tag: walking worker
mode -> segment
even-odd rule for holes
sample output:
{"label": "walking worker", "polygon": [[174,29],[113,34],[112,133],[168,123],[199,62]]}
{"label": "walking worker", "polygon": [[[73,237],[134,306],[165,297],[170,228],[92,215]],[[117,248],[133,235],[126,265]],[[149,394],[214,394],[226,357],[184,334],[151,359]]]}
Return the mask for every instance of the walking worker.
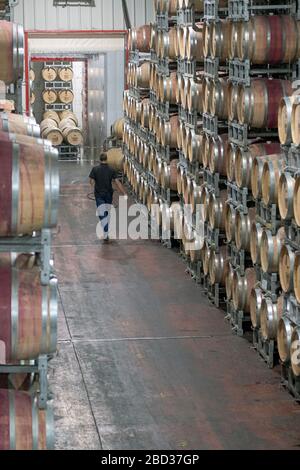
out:
{"label": "walking worker", "polygon": [[97,207],[100,212],[99,213],[100,222],[101,222],[104,233],[104,241],[109,242],[109,214],[110,210],[113,200],[113,195],[114,191],[112,183],[117,177],[116,173],[108,164],[107,154],[103,153],[100,156],[100,165],[93,168],[89,176],[91,185],[94,189],[95,198]]}

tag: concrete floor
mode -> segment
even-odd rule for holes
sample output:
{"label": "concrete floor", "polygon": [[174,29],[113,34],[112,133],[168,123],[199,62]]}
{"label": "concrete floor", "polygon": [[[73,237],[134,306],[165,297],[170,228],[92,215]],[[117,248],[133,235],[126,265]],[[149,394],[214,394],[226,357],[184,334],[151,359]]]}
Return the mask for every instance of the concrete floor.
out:
{"label": "concrete floor", "polygon": [[144,449],[148,450],[189,449],[300,449],[300,408],[280,385],[279,370],[270,371],[260,359],[247,341],[233,336],[222,312],[211,307],[201,290],[185,273],[184,265],[177,255],[154,242],[120,242],[105,247],[97,240],[95,230],[96,222],[94,203],[87,199],[88,188],[87,183],[88,167],[74,164],[61,163],[61,190],[59,227],[54,242],[55,264],[60,284],[59,352],[51,367],[51,384],[55,395],[56,433],[56,449]]}

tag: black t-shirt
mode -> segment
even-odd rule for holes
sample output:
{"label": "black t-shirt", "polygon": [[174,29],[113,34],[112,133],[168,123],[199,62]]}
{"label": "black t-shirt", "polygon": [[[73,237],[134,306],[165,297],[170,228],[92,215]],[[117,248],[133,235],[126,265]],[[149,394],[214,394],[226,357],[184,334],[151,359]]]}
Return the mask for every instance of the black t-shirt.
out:
{"label": "black t-shirt", "polygon": [[90,174],[91,179],[95,180],[95,196],[102,196],[108,194],[113,194],[112,181],[117,178],[117,176],[114,170],[110,168],[107,164],[102,164],[93,168]]}

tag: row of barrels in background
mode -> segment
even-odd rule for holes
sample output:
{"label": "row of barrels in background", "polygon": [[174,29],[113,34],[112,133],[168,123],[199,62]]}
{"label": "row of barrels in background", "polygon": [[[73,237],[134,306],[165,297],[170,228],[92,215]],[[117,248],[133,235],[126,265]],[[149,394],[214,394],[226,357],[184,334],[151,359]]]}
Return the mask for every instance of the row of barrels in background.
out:
{"label": "row of barrels in background", "polygon": [[129,46],[130,50],[138,49],[142,52],[150,52],[151,48],[155,50],[159,58],[168,57],[173,61],[178,57],[201,62],[207,57],[218,57],[221,62],[237,57],[241,60],[250,60],[253,65],[269,64],[294,63],[300,58],[300,22],[291,16],[287,15],[260,15],[251,17],[248,22],[232,22],[228,20],[222,20],[210,23],[200,22],[192,26],[181,26],[172,28],[167,32],[156,31],[155,26],[146,25],[137,30],[131,30],[129,36]]}
{"label": "row of barrels in background", "polygon": [[69,104],[73,103],[74,99],[74,94],[72,90],[70,89],[54,90],[56,89],[46,89],[42,92],[42,96],[43,100],[46,104],[53,104],[57,102],[59,102],[63,104]]}
{"label": "row of barrels in background", "polygon": [[[154,25],[138,40],[136,35],[130,43],[133,50],[140,44],[145,53],[153,49],[160,58],[168,57],[172,61],[186,58],[197,62],[195,78],[186,77],[171,68],[169,76],[164,76],[155,63],[139,66],[133,65],[129,70],[128,82],[132,87],[147,88],[148,80],[159,101],[181,106],[190,111],[204,112],[216,116],[223,121],[235,121],[257,129],[279,129],[280,142],[263,142],[259,139],[253,140],[248,148],[235,146],[229,142],[228,134],[211,137],[203,132],[202,123],[199,117],[198,128],[193,130],[183,124],[175,111],[169,119],[161,118],[148,98],[139,101],[125,93],[124,110],[131,121],[154,133],[158,144],[169,145],[174,150],[182,150],[186,159],[193,163],[199,162],[202,168],[196,178],[185,173],[175,157],[171,164],[166,164],[154,147],[135,134],[134,126],[124,125],[124,141],[131,154],[144,169],[153,173],[159,186],[176,190],[186,204],[191,204],[194,215],[197,203],[202,204],[202,216],[210,228],[219,229],[226,234],[225,245],[217,253],[196,233],[182,213],[180,203],[176,202],[167,207],[137,166],[129,160],[125,161],[125,172],[140,201],[147,205],[149,210],[154,202],[160,209],[154,214],[158,225],[165,228],[164,214],[174,226],[185,226],[187,235],[182,240],[185,253],[192,262],[201,260],[205,276],[209,277],[211,284],[219,283],[226,291],[227,299],[233,302],[234,309],[250,315],[254,329],[261,328],[264,340],[277,340],[281,360],[287,365],[293,353],[292,341],[299,339],[299,329],[283,316],[290,304],[286,299],[291,293],[299,303],[300,258],[296,250],[287,243],[288,233],[282,225],[293,218],[299,228],[300,176],[287,171],[287,157],[279,145],[300,144],[298,133],[299,119],[298,92],[294,92],[291,82],[287,80],[255,78],[249,87],[234,85],[223,71],[216,80],[204,77],[203,64],[206,57],[219,58],[220,65],[234,58],[249,59],[253,65],[293,64],[299,57],[299,21],[290,15],[252,16],[248,22],[232,22],[228,20],[175,27],[163,32]],[[204,182],[202,171],[206,168],[236,184],[240,188],[248,188],[254,198],[247,208],[235,208],[224,184],[216,197],[211,187]],[[257,222],[259,201],[278,206],[281,217],[276,234]],[[278,273],[282,287],[276,303],[258,287],[264,274]],[[175,16],[179,8],[191,7],[194,2],[175,2],[157,1],[155,7],[158,13]],[[231,261],[231,249],[226,243],[234,244],[238,250],[245,250],[247,258],[246,272],[232,269]],[[292,364],[294,375],[300,376],[299,368]],[[203,3],[196,13],[203,12]],[[278,104],[282,104],[278,118]],[[177,184],[174,178],[177,166]],[[169,177],[172,172],[172,184]]]}
{"label": "row of barrels in background", "polygon": [[[60,68],[54,67],[48,66],[50,67],[45,67],[42,71],[42,78],[47,82],[59,81],[66,82],[70,82],[72,81],[74,77],[74,73],[72,68],[70,67],[62,67]],[[29,78],[33,81],[36,79],[34,71],[31,71],[32,76]]]}

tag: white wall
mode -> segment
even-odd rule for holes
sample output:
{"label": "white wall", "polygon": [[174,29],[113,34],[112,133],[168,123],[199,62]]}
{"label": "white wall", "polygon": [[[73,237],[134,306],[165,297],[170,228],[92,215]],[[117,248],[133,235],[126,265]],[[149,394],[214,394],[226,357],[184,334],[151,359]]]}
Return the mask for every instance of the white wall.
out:
{"label": "white wall", "polygon": [[[90,30],[94,29],[101,30],[121,30],[126,29],[125,27],[121,0],[95,0],[96,7],[75,7],[57,8],[53,7],[53,0],[19,0],[19,4],[15,9],[14,21],[23,24],[26,30]],[[154,4],[153,0],[127,0],[130,18],[133,26],[139,26],[154,21]]]}
{"label": "white wall", "polygon": [[73,69],[74,73],[73,86],[74,95],[73,110],[77,117],[79,122],[79,127],[82,128],[83,99],[82,93],[83,91],[83,63],[81,62],[73,62]]}

